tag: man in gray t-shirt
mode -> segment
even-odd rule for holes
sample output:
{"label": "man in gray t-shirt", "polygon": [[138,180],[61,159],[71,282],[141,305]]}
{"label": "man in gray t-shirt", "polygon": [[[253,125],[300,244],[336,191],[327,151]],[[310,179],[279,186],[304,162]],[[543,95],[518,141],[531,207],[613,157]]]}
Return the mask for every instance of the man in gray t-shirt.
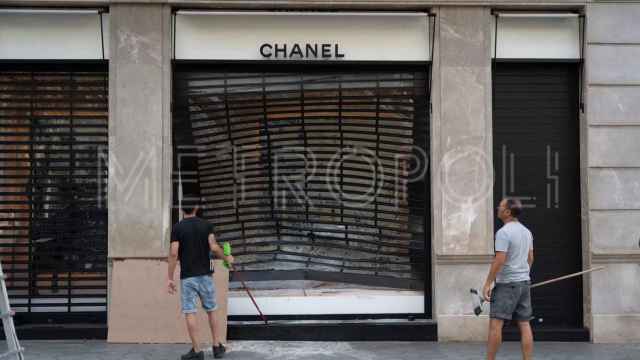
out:
{"label": "man in gray t-shirt", "polygon": [[531,232],[523,225],[518,221],[510,221],[503,226],[496,234],[495,247],[496,252],[506,252],[506,260],[496,277],[496,283],[500,284],[526,281],[530,281],[530,266],[528,262],[529,251],[533,249],[533,238]]}
{"label": "man in gray t-shirt", "polygon": [[[483,296],[491,302],[489,335],[487,350],[487,359],[494,360],[502,339],[502,329],[505,320],[513,320],[517,321],[521,336],[523,359],[527,360],[531,358],[533,350],[533,338],[530,323],[532,312],[530,292],[530,269],[533,262],[533,237],[530,231],[518,221],[518,217],[522,212],[522,206],[519,200],[506,198],[502,200],[499,205],[497,215],[504,225],[496,234],[495,249],[495,257],[483,289]],[[493,281],[496,285],[492,290]]]}

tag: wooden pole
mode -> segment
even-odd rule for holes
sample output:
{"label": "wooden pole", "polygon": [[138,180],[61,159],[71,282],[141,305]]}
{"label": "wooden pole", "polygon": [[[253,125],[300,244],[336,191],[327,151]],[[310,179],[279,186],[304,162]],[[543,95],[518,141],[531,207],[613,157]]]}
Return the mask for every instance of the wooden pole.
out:
{"label": "wooden pole", "polygon": [[579,276],[588,273],[601,270],[605,268],[604,266],[600,266],[579,272],[567,275],[552,279],[537,283],[530,286],[530,288],[533,288],[563,280]]}

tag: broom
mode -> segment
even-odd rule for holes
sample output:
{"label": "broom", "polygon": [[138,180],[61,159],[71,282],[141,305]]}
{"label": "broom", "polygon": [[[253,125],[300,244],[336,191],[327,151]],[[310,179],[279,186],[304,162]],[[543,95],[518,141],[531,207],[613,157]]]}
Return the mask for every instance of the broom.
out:
{"label": "broom", "polygon": [[[260,318],[264,321],[265,325],[268,325],[268,321],[266,317],[262,312],[257,303],[251,292],[242,278],[239,271],[238,273],[227,261],[223,261],[223,265],[228,269],[235,272],[235,275],[241,283],[243,287],[249,296],[251,300],[259,314]],[[231,246],[229,242],[225,242],[223,245],[223,252],[225,256],[231,255]]]}
{"label": "broom", "polygon": [[[531,289],[559,281],[583,275],[592,272],[604,269],[604,265],[579,272],[555,278],[534,284],[530,286]],[[472,297],[472,301],[475,315],[478,316],[482,313],[483,309],[482,307],[487,300],[478,290],[472,288],[470,291]]]}

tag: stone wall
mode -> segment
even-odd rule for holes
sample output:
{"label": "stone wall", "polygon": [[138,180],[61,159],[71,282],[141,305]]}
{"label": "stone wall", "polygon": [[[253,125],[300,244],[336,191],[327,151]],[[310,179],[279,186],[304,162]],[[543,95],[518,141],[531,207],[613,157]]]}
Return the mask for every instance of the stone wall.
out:
{"label": "stone wall", "polygon": [[605,265],[607,269],[593,274],[591,284],[592,334],[594,342],[617,342],[640,341],[640,260],[640,181],[640,86],[640,26],[637,21],[640,17],[640,4],[592,4],[587,7],[586,48],[586,97],[588,177],[589,234],[591,242],[591,259],[593,266]]}
{"label": "stone wall", "polygon": [[[488,173],[482,166],[492,167],[491,110],[491,43],[492,33],[490,7],[469,7],[438,6],[431,8],[437,15],[432,92],[432,169],[434,280],[434,315],[441,340],[484,340],[486,333],[486,317],[476,320],[468,300],[468,288],[482,285],[493,250],[493,192],[491,186],[483,198]],[[606,265],[607,270],[592,274],[591,281],[585,279],[586,319],[596,342],[639,341],[640,315],[640,179],[640,115],[640,27],[633,20],[640,18],[640,4],[591,4],[587,8],[586,85],[586,114],[583,137],[584,230],[585,265]],[[110,122],[111,175],[109,186],[109,258],[145,262],[144,258],[162,262],[168,243],[170,188],[170,57],[169,6],[119,4],[111,7]],[[121,274],[112,274],[113,279],[122,279]],[[111,285],[112,291],[125,288]]]}
{"label": "stone wall", "polygon": [[168,244],[169,214],[171,190],[170,145],[170,94],[171,58],[170,7],[158,5],[122,5],[112,5],[110,9],[109,121],[109,257],[165,257]]}
{"label": "stone wall", "polygon": [[432,139],[433,248],[436,264],[434,269],[435,317],[438,323],[438,335],[440,340],[484,340],[486,336],[487,317],[476,318],[469,300],[468,288],[482,286],[493,251],[493,186],[492,142],[491,131],[491,46],[492,32],[490,7],[440,7],[433,10],[437,11],[435,40],[432,100],[433,104]]}
{"label": "stone wall", "polygon": [[[109,185],[108,194],[109,216],[108,239],[110,271],[109,276],[109,339],[123,341],[112,333],[122,328],[120,320],[142,323],[148,323],[148,314],[163,313],[161,307],[170,304],[171,300],[144,303],[147,312],[131,312],[128,317],[122,316],[122,311],[114,311],[119,305],[136,298],[140,294],[130,292],[136,277],[129,277],[131,269],[146,271],[156,267],[166,274],[166,257],[168,253],[171,197],[171,166],[170,108],[171,44],[170,21],[171,7],[162,5],[141,5],[119,4],[110,7],[109,119]],[[139,291],[154,294],[166,293],[165,283],[157,283]],[[120,285],[120,279],[130,279],[133,283]],[[120,260],[120,267],[112,263]]]}

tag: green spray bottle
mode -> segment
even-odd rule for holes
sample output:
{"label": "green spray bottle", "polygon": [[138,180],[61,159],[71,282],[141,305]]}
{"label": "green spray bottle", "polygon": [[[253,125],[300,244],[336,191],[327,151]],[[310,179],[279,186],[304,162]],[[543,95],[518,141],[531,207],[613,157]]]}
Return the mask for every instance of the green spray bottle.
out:
{"label": "green spray bottle", "polygon": [[[231,255],[231,246],[229,242],[224,242],[223,245],[223,253],[226,257],[227,256]],[[223,260],[223,264],[225,268],[229,269],[230,268],[230,264],[225,260]]]}

